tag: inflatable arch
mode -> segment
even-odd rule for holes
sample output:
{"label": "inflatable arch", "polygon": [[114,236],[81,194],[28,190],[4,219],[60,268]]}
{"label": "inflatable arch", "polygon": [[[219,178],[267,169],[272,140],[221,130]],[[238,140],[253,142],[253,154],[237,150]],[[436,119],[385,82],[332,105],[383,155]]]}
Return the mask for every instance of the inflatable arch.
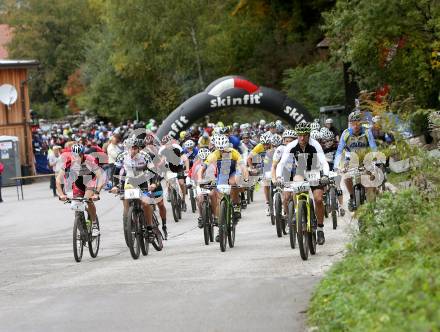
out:
{"label": "inflatable arch", "polygon": [[312,119],[309,113],[302,105],[295,101],[288,98],[285,94],[273,89],[256,85],[242,77],[236,76],[227,76],[216,80],[212,83],[202,92],[194,96],[187,100],[172,112],[163,122],[159,128],[157,134],[159,139],[168,134],[176,138],[180,131],[186,130],[191,124],[204,116],[223,108],[234,107],[246,107],[263,109],[285,120],[292,125],[302,121],[311,121]]}

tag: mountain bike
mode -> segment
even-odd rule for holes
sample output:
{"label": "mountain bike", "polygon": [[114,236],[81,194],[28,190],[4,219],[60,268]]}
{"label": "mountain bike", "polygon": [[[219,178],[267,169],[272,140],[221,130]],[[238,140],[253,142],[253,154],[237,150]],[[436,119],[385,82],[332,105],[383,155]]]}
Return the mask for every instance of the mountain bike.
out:
{"label": "mountain bike", "polygon": [[286,224],[286,223],[282,214],[282,204],[283,206],[282,198],[283,188],[279,185],[278,184],[275,188],[273,197],[273,201],[274,207],[273,206],[275,223],[277,235],[278,237],[282,237],[283,234],[286,234],[285,230]]}
{"label": "mountain bike", "polygon": [[325,215],[326,219],[330,214],[332,218],[333,229],[337,229],[337,216],[339,209],[338,193],[338,189],[335,180],[338,174],[334,172],[329,172],[329,183],[323,197]]}
{"label": "mountain bike", "polygon": [[291,187],[295,193],[296,209],[296,224],[297,228],[296,230],[299,248],[301,257],[303,260],[307,260],[309,256],[309,251],[313,256],[316,252],[317,244],[317,222],[314,210],[314,205],[309,193],[312,185],[316,185],[319,184],[320,175],[320,171],[310,171],[305,173],[305,181],[300,181],[292,182]]}
{"label": "mountain bike", "polygon": [[149,249],[149,244],[148,235],[146,229],[146,223],[143,209],[141,204],[141,200],[142,192],[140,188],[134,188],[132,189],[125,189],[124,194],[124,199],[129,201],[129,206],[127,214],[127,226],[126,230],[127,234],[128,245],[131,255],[133,259],[138,259],[141,251],[144,256],[148,255]]}
{"label": "mountain bike", "polygon": [[352,178],[353,189],[354,195],[354,201],[353,210],[357,210],[366,200],[365,188],[362,184],[361,181],[362,175],[366,174],[366,170],[365,167],[356,167],[345,170],[345,173]]}
{"label": "mountain bike", "polygon": [[272,225],[275,225],[274,203],[274,199],[273,201],[274,195],[274,186],[271,180],[268,180],[272,178],[271,173],[272,172],[266,172],[265,175],[265,181],[270,181],[269,190],[269,210],[271,222]]}
{"label": "mountain bike", "polygon": [[231,197],[230,193],[232,188],[240,188],[239,186],[226,184],[216,186],[217,190],[223,195],[220,202],[219,221],[219,236],[220,248],[223,253],[226,249],[226,240],[228,243],[230,248],[233,248],[235,244],[235,238],[236,226],[237,220],[233,216],[233,206]]}
{"label": "mountain bike", "polygon": [[182,217],[182,209],[183,203],[182,196],[180,192],[180,188],[179,183],[177,179],[177,173],[169,172],[167,172],[166,176],[167,182],[168,180],[169,191],[171,198],[170,198],[172,210],[173,217],[175,221],[176,222],[180,222],[179,221]]}
{"label": "mountain bike", "polygon": [[[192,181],[188,180],[190,181],[187,181],[186,186],[187,190],[189,193],[191,208],[192,212],[195,213],[197,208],[196,195],[195,190],[196,192],[195,187]],[[187,180],[189,179],[188,177]]]}
{"label": "mountain bike", "polygon": [[[80,262],[82,260],[83,252],[83,247],[88,247],[91,258],[96,258],[98,254],[100,242],[100,234],[97,236],[92,236],[92,222],[90,222],[89,214],[87,213],[87,220],[84,212],[87,211],[87,202],[88,203],[93,201],[89,198],[80,197],[76,198],[68,198],[65,202],[65,204],[71,204],[71,209],[75,212],[75,216],[73,230],[73,249],[74,257],[76,262]],[[96,223],[99,231],[99,221],[97,216],[96,219]]]}
{"label": "mountain bike", "polygon": [[209,195],[210,191],[216,188],[216,185],[202,184],[197,187],[196,191],[198,196],[200,195],[202,196],[201,211],[201,215],[203,223],[203,227],[204,241],[205,245],[209,245],[209,243],[214,241],[214,225],[213,221],[211,201]]}

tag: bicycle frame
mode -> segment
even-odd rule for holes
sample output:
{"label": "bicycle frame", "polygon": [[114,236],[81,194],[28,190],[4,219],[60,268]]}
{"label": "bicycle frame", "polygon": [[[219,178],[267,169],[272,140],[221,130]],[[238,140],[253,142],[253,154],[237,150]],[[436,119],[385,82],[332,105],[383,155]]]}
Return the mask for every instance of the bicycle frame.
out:
{"label": "bicycle frame", "polygon": [[[295,194],[295,202],[297,207],[299,206],[299,202],[300,200],[304,200],[306,201],[307,213],[307,231],[310,232],[311,230],[311,214],[310,197],[309,193],[299,193]],[[299,221],[298,223],[299,217],[299,209],[296,209],[297,231],[299,231]]]}

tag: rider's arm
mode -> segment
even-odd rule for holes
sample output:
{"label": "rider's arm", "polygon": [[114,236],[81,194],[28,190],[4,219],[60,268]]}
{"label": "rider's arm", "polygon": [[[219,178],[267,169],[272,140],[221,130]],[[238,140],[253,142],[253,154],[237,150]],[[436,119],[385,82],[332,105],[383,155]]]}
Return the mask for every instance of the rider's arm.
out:
{"label": "rider's arm", "polygon": [[294,161],[292,150],[296,145],[298,141],[296,140],[287,145],[284,150],[283,154],[276,168],[276,178],[281,178],[283,175],[283,171],[286,166],[289,162],[293,163]]}
{"label": "rider's arm", "polygon": [[64,195],[61,184],[62,184],[64,176],[65,176],[65,171],[61,169],[56,178],[56,187],[58,195],[58,196],[62,196]]}
{"label": "rider's arm", "polygon": [[328,177],[330,168],[325,156],[325,155],[321,146],[316,140],[310,139],[311,144],[314,146],[317,152],[318,161],[319,161],[322,167],[323,174]]}
{"label": "rider's arm", "polygon": [[346,135],[345,134],[346,132],[344,131],[341,136],[337,150],[335,154],[334,164],[334,168],[335,170],[339,168],[340,160],[343,152],[346,146],[346,142],[345,139]]}

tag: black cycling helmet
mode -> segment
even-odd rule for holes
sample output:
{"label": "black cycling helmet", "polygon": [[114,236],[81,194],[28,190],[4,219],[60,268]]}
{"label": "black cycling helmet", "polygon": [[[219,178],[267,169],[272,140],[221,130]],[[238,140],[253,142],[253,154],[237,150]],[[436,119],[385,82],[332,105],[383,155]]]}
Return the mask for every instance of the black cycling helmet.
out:
{"label": "black cycling helmet", "polygon": [[299,124],[298,122],[295,128],[295,131],[298,136],[303,135],[305,135],[310,134],[311,130],[311,126],[309,122],[300,122]]}

